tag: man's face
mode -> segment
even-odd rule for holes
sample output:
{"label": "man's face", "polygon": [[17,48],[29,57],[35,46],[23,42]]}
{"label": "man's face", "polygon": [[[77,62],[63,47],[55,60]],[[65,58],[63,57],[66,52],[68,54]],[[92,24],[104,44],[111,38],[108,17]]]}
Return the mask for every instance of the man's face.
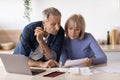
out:
{"label": "man's face", "polygon": [[59,15],[56,16],[50,15],[47,21],[45,21],[44,28],[44,30],[48,33],[55,35],[57,34],[60,28],[60,26],[61,16]]}

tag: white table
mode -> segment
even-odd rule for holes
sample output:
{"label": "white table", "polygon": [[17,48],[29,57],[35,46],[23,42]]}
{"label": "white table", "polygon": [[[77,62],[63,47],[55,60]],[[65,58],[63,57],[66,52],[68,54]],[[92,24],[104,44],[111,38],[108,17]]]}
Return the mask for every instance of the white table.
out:
{"label": "white table", "polygon": [[[47,71],[43,73],[37,75],[31,76],[33,75],[25,75],[17,74],[7,73],[5,70],[3,65],[0,65],[0,80],[120,80],[120,73],[112,73],[106,72],[102,70],[98,69],[105,66],[108,67],[120,67],[120,63],[109,63],[104,65],[100,65],[94,66],[95,67],[91,68],[92,72],[92,75],[87,75],[75,74],[71,74],[67,72],[64,74],[58,76],[53,78],[47,77],[43,77],[43,75],[51,72],[53,70],[61,69],[59,68],[52,68],[52,70],[50,69],[47,69]],[[65,72],[66,71],[69,69],[67,68],[63,68]]]}

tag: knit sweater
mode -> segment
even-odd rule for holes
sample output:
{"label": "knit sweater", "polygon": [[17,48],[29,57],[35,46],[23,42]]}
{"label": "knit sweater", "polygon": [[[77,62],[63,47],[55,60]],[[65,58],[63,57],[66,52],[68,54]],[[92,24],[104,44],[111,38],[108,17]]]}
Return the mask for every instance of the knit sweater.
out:
{"label": "knit sweater", "polygon": [[72,60],[77,59],[88,58],[92,58],[93,60],[93,64],[98,64],[105,63],[107,62],[107,58],[105,54],[100,47],[95,39],[92,35],[93,34],[87,33],[85,31],[85,34],[83,38],[84,39],[78,39],[80,38],[76,39],[71,39],[68,37],[65,38],[63,47],[61,57],[62,64],[64,65],[65,61],[68,59]]}

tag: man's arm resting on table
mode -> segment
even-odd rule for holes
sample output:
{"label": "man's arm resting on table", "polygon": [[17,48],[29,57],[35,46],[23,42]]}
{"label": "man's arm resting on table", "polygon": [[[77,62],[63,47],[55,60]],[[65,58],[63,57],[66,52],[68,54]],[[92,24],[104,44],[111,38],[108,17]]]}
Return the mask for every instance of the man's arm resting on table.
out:
{"label": "man's arm resting on table", "polygon": [[45,68],[58,67],[59,66],[57,62],[56,61],[51,59],[45,62],[33,60],[34,59],[29,59],[28,64],[30,67],[41,67]]}
{"label": "man's arm resting on table", "polygon": [[45,55],[46,59],[48,59],[48,60],[52,58],[52,59],[56,60],[57,55],[56,52],[50,49],[42,39],[40,42],[39,40],[39,44],[42,50],[43,50],[43,54]]}
{"label": "man's arm resting on table", "polygon": [[34,60],[33,59],[29,59],[28,64],[30,67],[42,67],[43,62]]}

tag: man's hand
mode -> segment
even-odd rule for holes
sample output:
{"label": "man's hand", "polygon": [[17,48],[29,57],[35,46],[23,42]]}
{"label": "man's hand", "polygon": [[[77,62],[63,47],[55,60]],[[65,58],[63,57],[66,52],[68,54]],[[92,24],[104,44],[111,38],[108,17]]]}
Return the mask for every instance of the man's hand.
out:
{"label": "man's hand", "polygon": [[42,67],[45,68],[47,68],[58,67],[59,65],[56,61],[51,59],[52,60],[49,60],[45,62],[42,63]]}
{"label": "man's hand", "polygon": [[40,27],[35,27],[37,28],[33,31],[35,32],[34,35],[35,35],[38,42],[41,41],[43,41],[43,38],[45,34],[45,31]]}

